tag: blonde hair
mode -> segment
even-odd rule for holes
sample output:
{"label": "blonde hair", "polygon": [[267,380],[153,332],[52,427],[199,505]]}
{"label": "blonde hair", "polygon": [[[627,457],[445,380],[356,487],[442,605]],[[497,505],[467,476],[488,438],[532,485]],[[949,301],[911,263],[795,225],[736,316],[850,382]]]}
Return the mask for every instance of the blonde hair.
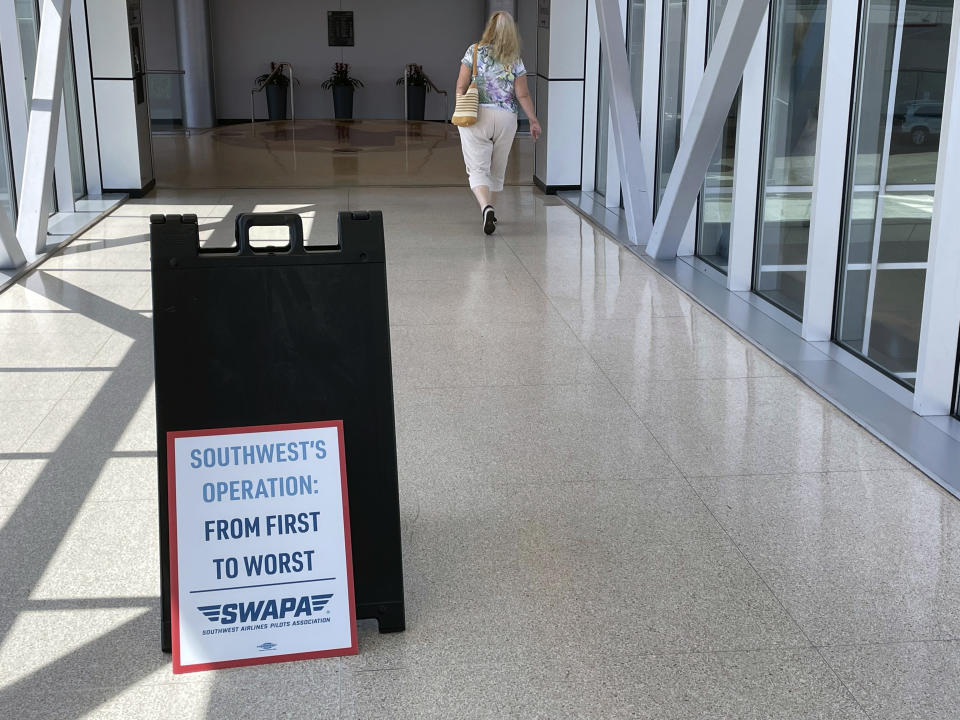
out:
{"label": "blonde hair", "polygon": [[491,57],[497,62],[503,65],[508,66],[517,61],[520,56],[520,40],[515,21],[509,12],[499,11],[492,14],[481,37],[480,44],[488,46]]}

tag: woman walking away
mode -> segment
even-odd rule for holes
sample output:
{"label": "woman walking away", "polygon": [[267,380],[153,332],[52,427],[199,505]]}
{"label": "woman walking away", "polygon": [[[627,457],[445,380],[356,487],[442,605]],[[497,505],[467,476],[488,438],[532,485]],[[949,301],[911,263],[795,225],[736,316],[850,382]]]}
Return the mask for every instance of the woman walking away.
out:
{"label": "woman walking away", "polygon": [[525,68],[520,56],[520,40],[514,19],[509,13],[500,11],[492,15],[478,44],[470,46],[462,59],[456,90],[458,95],[464,95],[475,75],[479,99],[476,124],[459,128],[463,154],[471,188],[481,208],[483,230],[488,236],[494,232],[497,220],[495,213],[495,193],[502,192],[508,157],[516,132],[519,107],[523,109],[529,119],[531,136],[536,141],[541,131],[529,93]]}

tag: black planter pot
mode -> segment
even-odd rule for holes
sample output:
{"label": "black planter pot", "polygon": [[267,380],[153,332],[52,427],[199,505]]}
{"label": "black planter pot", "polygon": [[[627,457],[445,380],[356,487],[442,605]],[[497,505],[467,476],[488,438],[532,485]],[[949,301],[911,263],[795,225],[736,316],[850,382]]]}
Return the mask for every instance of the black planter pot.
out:
{"label": "black planter pot", "polygon": [[353,116],[353,104],[354,88],[350,85],[338,85],[333,87],[334,110],[336,119],[351,119]]}
{"label": "black planter pot", "polygon": [[286,120],[287,116],[287,87],[271,83],[266,86],[268,113],[269,120]]}
{"label": "black planter pot", "polygon": [[408,85],[406,89],[407,97],[407,120],[423,121],[425,113],[426,90],[426,86],[420,86]]}

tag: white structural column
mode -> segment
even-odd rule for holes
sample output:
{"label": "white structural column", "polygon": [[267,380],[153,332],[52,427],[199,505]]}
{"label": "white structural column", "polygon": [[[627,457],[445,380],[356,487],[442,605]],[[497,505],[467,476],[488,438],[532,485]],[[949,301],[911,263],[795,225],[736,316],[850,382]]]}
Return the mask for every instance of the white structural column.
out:
{"label": "white structural column", "polygon": [[855,61],[858,14],[857,4],[844,0],[831,0],[827,7],[815,160],[802,331],[802,336],[809,341],[827,341],[831,340],[837,283],[838,249],[842,224],[852,85]]}
{"label": "white structural column", "polygon": [[729,0],[696,99],[690,113],[687,129],[683,132],[676,159],[647,248],[647,253],[659,259],[670,259],[675,257],[692,209],[695,205],[707,170],[722,133],[722,129],[768,6],[768,0]]}
{"label": "white structural column", "polygon": [[582,172],[583,113],[585,66],[587,0],[551,0],[548,4],[542,6],[539,20],[537,42],[536,113],[544,131],[534,150],[534,181],[549,194],[558,190],[580,188]]}
{"label": "white structural column", "polygon": [[70,0],[43,0],[35,77],[26,146],[23,186],[16,233],[23,248],[33,247],[38,254],[45,250],[48,218],[45,199],[50,196],[56,152],[56,135],[59,124],[62,95],[63,64],[69,25]]}
{"label": "white structural column", "polygon": [[960,226],[960,88],[960,2],[953,6],[952,29],[946,78],[943,113],[923,310],[914,403],[914,410],[921,415],[948,415],[951,410],[957,361],[958,341],[960,337],[960,244],[957,240],[957,230]]}
{"label": "white structural column", "polygon": [[601,48],[607,70],[607,80],[610,91],[610,112],[630,242],[635,245],[644,243],[651,233],[652,195],[646,183],[644,165],[636,122],[637,115],[633,97],[625,37],[618,0],[597,0],[596,4],[601,40]]}
{"label": "white structural column", "polygon": [[746,292],[752,289],[752,277],[757,217],[758,185],[761,157],[761,146],[760,139],[762,135],[769,10],[761,25],[747,61],[742,80],[740,105],[737,122],[732,202],[732,209],[727,281],[729,290],[736,292]]}

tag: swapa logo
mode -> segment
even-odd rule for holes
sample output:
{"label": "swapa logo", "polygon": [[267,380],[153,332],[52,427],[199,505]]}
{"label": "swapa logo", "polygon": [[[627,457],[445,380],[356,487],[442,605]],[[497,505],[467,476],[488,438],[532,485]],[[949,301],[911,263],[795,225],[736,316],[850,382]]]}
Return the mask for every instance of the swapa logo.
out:
{"label": "swapa logo", "polygon": [[198,610],[211,622],[224,625],[282,619],[288,616],[295,618],[312,615],[320,612],[330,601],[334,594],[322,594],[287,598],[198,606]]}

